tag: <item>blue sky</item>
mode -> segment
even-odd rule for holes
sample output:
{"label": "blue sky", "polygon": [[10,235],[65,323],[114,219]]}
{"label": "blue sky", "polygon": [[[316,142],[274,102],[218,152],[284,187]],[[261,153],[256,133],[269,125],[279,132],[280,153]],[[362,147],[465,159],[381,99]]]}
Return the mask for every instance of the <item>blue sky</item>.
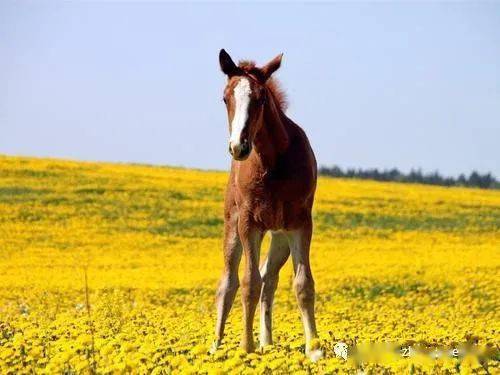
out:
{"label": "blue sky", "polygon": [[229,165],[227,120],[221,97],[225,79],[219,70],[217,56],[220,48],[225,48],[235,59],[250,58],[261,64],[283,51],[283,64],[277,75],[290,97],[289,115],[308,132],[320,165],[336,164],[346,167],[397,167],[406,171],[413,167],[454,175],[475,169],[500,176],[500,3],[394,3],[272,4],[87,2],[1,2],[0,9],[0,154],[64,157],[75,159],[155,163],[225,170]]}

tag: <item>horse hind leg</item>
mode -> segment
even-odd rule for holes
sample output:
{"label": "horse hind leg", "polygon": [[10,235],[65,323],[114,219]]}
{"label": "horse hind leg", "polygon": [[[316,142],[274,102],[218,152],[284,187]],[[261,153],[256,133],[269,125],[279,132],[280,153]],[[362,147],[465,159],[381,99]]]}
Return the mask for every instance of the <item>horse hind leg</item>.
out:
{"label": "horse hind leg", "polygon": [[290,254],[290,250],[286,236],[282,233],[272,233],[270,248],[267,257],[260,270],[263,283],[260,298],[260,346],[272,345],[272,309],[275,292],[278,284],[280,270],[286,262]]}

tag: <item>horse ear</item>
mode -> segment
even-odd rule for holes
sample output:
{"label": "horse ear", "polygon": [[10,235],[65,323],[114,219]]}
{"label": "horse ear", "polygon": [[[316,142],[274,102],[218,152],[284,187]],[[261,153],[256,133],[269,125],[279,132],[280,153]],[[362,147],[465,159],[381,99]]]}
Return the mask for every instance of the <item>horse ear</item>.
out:
{"label": "horse ear", "polygon": [[283,53],[281,53],[270,61],[260,69],[264,79],[264,81],[267,81],[276,70],[278,70],[281,64]]}
{"label": "horse ear", "polygon": [[221,69],[226,75],[231,76],[235,74],[237,70],[237,66],[236,65],[233,61],[228,53],[223,49],[221,49],[219,55],[219,61]]}

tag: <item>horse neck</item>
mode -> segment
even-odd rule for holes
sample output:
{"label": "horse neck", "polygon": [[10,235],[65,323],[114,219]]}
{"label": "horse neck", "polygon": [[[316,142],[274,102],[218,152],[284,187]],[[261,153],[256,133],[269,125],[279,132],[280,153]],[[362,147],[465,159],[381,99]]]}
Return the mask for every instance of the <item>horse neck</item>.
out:
{"label": "horse neck", "polygon": [[262,121],[259,132],[255,136],[254,143],[256,154],[260,160],[259,161],[262,166],[267,169],[274,167],[274,166],[279,155],[284,153],[288,147],[289,143],[289,136],[287,130],[288,119],[278,106],[273,95],[269,91],[268,96],[263,112]]}

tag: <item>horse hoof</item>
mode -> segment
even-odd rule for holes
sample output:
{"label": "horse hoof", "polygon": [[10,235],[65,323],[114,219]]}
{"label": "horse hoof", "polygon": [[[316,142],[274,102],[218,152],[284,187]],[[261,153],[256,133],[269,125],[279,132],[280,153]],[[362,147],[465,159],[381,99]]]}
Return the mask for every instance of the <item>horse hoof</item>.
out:
{"label": "horse hoof", "polygon": [[259,345],[258,352],[263,354],[264,353],[267,351],[269,351],[273,344],[271,343],[264,343]]}
{"label": "horse hoof", "polygon": [[315,363],[316,362],[320,359],[324,357],[323,351],[320,349],[314,349],[316,350],[311,350],[308,354],[309,359],[313,362]]}
{"label": "horse hoof", "polygon": [[214,340],[210,348],[209,352],[211,355],[215,354],[217,350],[220,345],[220,341],[216,340]]}
{"label": "horse hoof", "polygon": [[253,343],[243,342],[241,343],[240,344],[240,348],[247,353],[253,353],[255,351],[255,347]]}

